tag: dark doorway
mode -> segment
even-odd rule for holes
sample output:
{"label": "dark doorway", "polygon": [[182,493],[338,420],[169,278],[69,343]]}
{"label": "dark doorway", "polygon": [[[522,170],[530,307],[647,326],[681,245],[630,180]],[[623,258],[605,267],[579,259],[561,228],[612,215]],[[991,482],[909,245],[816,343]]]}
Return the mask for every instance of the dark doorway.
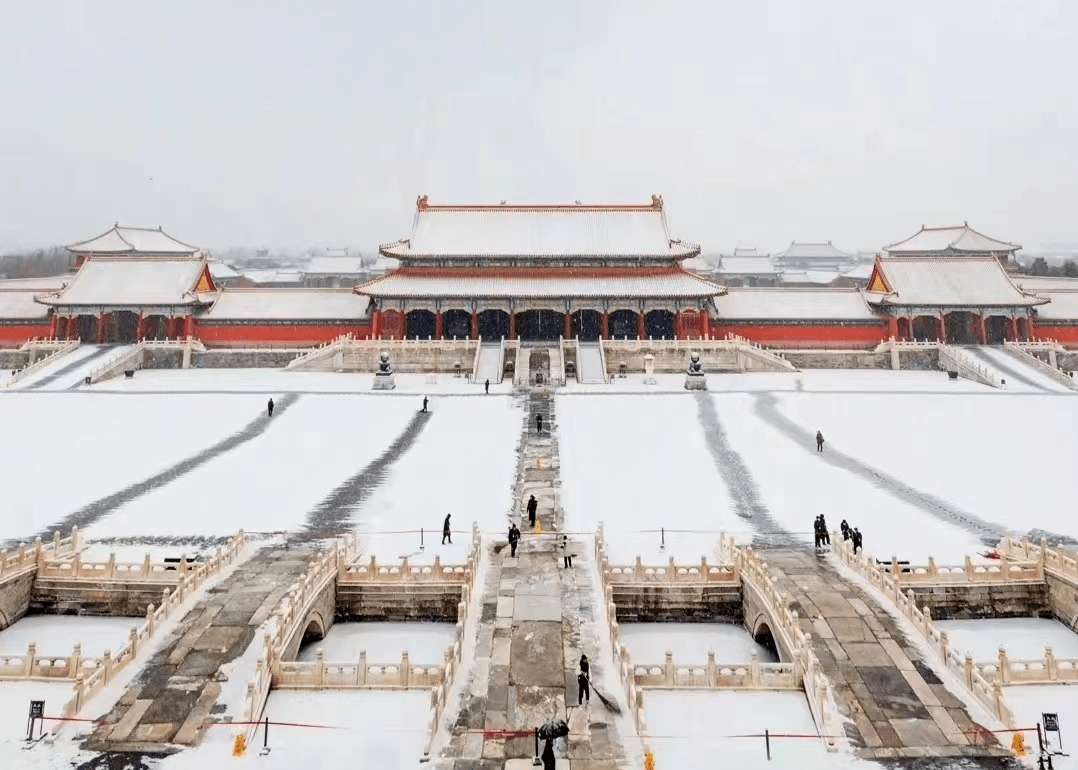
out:
{"label": "dark doorway", "polygon": [[914,341],[935,341],[939,339],[938,334],[938,318],[931,316],[917,316],[912,321],[912,333]]}
{"label": "dark doorway", "polygon": [[145,332],[145,338],[151,340],[164,340],[169,338],[169,325],[170,319],[164,316],[158,315],[150,315],[145,320],[146,329]]}
{"label": "dark doorway", "polygon": [[564,332],[564,314],[550,310],[530,310],[517,314],[517,337],[523,341],[557,341]]}
{"label": "dark doorway", "polygon": [[447,339],[469,339],[471,332],[471,315],[468,311],[462,310],[448,310],[443,313],[443,336]]}
{"label": "dark doorway", "polygon": [[648,338],[657,339],[674,339],[676,336],[676,317],[674,313],[666,310],[652,310],[645,315],[645,333]]}
{"label": "dark doorway", "polygon": [[945,315],[945,330],[948,343],[959,344],[979,344],[979,339],[976,332],[977,317],[972,313],[964,311],[955,311]]}
{"label": "dark doorway", "polygon": [[106,341],[124,344],[132,344],[137,341],[138,321],[138,315],[131,311],[119,311],[112,314],[112,321]]}
{"label": "dark doorway", "polygon": [[993,345],[1002,345],[1007,338],[1008,331],[1009,319],[1003,316],[990,316],[986,318],[986,339],[988,344]]}
{"label": "dark doorway", "polygon": [[621,309],[610,313],[609,318],[609,333],[611,338],[618,339],[638,339],[637,317],[637,313],[631,310]]}
{"label": "dark doorway", "polygon": [[96,343],[97,339],[97,317],[90,315],[79,315],[77,319],[77,337],[83,343]]}
{"label": "dark doorway", "polygon": [[599,311],[586,309],[573,312],[571,319],[571,328],[573,336],[585,341],[595,341],[601,338],[602,315]]}
{"label": "dark doorway", "polygon": [[509,337],[509,314],[505,311],[494,309],[487,309],[478,314],[479,335],[484,341],[498,340]]}
{"label": "dark doorway", "polygon": [[424,309],[417,309],[406,312],[406,339],[426,339],[435,337],[435,330],[436,318],[434,312]]}

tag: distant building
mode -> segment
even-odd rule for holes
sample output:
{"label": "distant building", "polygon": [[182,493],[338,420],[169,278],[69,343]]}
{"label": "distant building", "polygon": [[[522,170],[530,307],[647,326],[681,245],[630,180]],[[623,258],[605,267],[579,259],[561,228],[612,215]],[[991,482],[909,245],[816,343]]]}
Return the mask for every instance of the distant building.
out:
{"label": "distant building", "polygon": [[1008,271],[1015,271],[1017,267],[1015,253],[1022,247],[1018,244],[997,240],[972,229],[966,221],[962,226],[927,228],[923,224],[919,232],[904,240],[884,247],[888,255],[910,257],[993,257]]}
{"label": "distant building", "polygon": [[799,242],[793,241],[787,249],[774,255],[774,260],[781,271],[824,272],[841,273],[853,266],[855,259],[854,255],[838,249],[829,241],[822,243]]}
{"label": "distant building", "polygon": [[720,254],[718,263],[711,276],[716,282],[726,286],[741,287],[772,287],[778,285],[780,273],[770,254],[758,252],[756,248],[739,248],[734,249],[733,254]]}
{"label": "distant building", "polygon": [[120,256],[146,258],[166,258],[191,257],[201,250],[197,247],[181,242],[164,233],[160,227],[154,229],[122,226],[115,222],[113,228],[94,238],[67,246],[68,251],[73,255],[72,269],[78,269],[87,258],[96,256],[103,257],[113,257]]}
{"label": "distant building", "polygon": [[305,286],[324,288],[351,288],[366,277],[361,255],[349,255],[347,249],[327,249],[327,255],[313,258],[303,270],[303,282]]}

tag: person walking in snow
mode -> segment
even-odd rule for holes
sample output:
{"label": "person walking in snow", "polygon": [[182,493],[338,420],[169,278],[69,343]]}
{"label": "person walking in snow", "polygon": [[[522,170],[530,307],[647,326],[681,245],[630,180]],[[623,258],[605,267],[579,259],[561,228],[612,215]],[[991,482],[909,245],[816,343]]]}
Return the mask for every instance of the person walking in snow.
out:
{"label": "person walking in snow", "polygon": [[578,683],[578,706],[582,705],[585,700],[590,704],[590,693],[588,676],[582,671],[578,675],[577,679]]}
{"label": "person walking in snow", "polygon": [[818,516],[814,521],[814,548],[818,551],[820,550],[822,538],[821,535],[820,522]]}
{"label": "person walking in snow", "polygon": [[820,514],[818,518],[820,526],[821,539],[822,543],[829,546],[830,544],[830,538],[824,515]]}
{"label": "person walking in snow", "polygon": [[586,655],[582,653],[579,663],[579,667],[581,672],[586,676],[590,676],[590,665]]}
{"label": "person walking in snow", "polygon": [[270,398],[267,405],[268,417],[272,417],[274,408],[274,403],[272,398]]}
{"label": "person walking in snow", "polygon": [[452,544],[451,535],[450,522],[451,514],[447,514],[443,524],[443,532],[442,543],[443,545],[447,543]]}
{"label": "person walking in snow", "polygon": [[511,551],[511,557],[515,557],[521,533],[514,522],[509,529],[508,538]]}
{"label": "person walking in snow", "polygon": [[560,547],[562,551],[564,566],[567,570],[572,568],[572,560],[573,556],[568,546],[567,535],[563,535]]}
{"label": "person walking in snow", "polygon": [[555,756],[553,748],[553,739],[547,738],[545,742],[544,748],[541,756],[542,764],[544,770],[555,770]]}
{"label": "person walking in snow", "polygon": [[542,434],[543,419],[541,414],[537,414],[536,419],[537,433]]}
{"label": "person walking in snow", "polygon": [[854,552],[855,554],[862,549],[862,536],[858,528],[854,528],[851,536],[853,544]]}
{"label": "person walking in snow", "polygon": [[529,524],[532,529],[534,529],[536,520],[537,508],[537,500],[534,495],[531,495],[526,507],[529,519]]}
{"label": "person walking in snow", "polygon": [[485,382],[485,394],[489,394],[490,381],[488,378]]}
{"label": "person walking in snow", "polygon": [[817,451],[822,453],[824,442],[824,438],[821,431],[817,431],[816,437]]}
{"label": "person walking in snow", "polygon": [[428,397],[424,396],[422,404],[422,410],[420,410],[424,413],[428,413]]}
{"label": "person walking in snow", "polygon": [[850,528],[846,520],[843,519],[840,526],[844,541],[848,541],[850,538]]}

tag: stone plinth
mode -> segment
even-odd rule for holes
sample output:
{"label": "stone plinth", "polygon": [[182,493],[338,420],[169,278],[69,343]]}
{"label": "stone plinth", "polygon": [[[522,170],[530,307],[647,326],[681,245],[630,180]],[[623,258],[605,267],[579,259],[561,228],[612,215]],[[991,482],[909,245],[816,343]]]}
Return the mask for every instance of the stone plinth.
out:
{"label": "stone plinth", "polygon": [[395,383],[393,374],[384,375],[377,373],[374,380],[373,386],[373,390],[391,390],[395,389]]}

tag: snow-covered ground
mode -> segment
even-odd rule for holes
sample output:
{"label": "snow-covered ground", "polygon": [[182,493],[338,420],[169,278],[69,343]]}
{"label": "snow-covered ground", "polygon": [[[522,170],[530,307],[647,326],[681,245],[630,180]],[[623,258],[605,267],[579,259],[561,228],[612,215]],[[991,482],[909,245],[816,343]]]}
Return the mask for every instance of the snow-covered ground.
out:
{"label": "snow-covered ground", "polygon": [[[304,525],[307,514],[341,483],[364,468],[391,444],[416,412],[416,404],[402,400],[380,401],[371,398],[342,395],[302,396],[286,410],[275,415],[263,435],[216,458],[180,478],[130,502],[91,527],[86,534],[90,538],[139,536],[176,537],[228,536],[241,529],[253,532],[291,531]],[[111,395],[107,400],[126,400]]]}
{"label": "snow-covered ground", "polygon": [[451,623],[354,622],[334,624],[323,640],[306,644],[299,652],[298,659],[302,661],[314,661],[319,648],[323,649],[326,662],[355,662],[359,660],[360,652],[366,650],[369,664],[387,664],[399,661],[402,651],[408,650],[410,661],[414,664],[441,664],[446,649],[454,642],[455,625]]}
{"label": "snow-covered ground", "polygon": [[[1054,770],[1078,770],[1078,700],[1078,687],[1053,685],[1023,685],[1005,687],[1004,694],[1013,711],[1018,728],[1029,728],[1023,733],[1027,747],[1031,747],[1035,755],[1037,744],[1036,724],[1043,723],[1043,713],[1058,714],[1059,732],[1048,735],[1050,747],[1059,750],[1061,738],[1062,750],[1071,756],[1054,756],[1052,760]],[[1035,766],[1033,759],[1030,766]]]}
{"label": "snow-covered ground", "polygon": [[[112,378],[91,387],[93,391],[137,392],[142,391],[204,391],[253,393],[260,392],[271,393],[288,391],[303,392],[329,392],[370,394],[388,398],[405,395],[417,396],[421,399],[424,394],[483,394],[483,382],[471,383],[467,378],[446,374],[394,373],[396,388],[391,391],[373,391],[374,374],[363,373],[304,372],[279,369],[232,369],[141,370],[132,379]],[[513,387],[510,379],[498,384],[492,383],[490,390],[491,395],[512,393]]]}
{"label": "snow-covered ground", "polygon": [[[594,531],[604,520],[610,559],[613,563],[628,564],[639,554],[649,563],[665,562],[672,556],[680,561],[698,561],[702,555],[713,559],[719,531],[745,531],[745,525],[734,512],[727,488],[716,469],[697,420],[697,406],[694,398],[657,398],[638,395],[620,395],[605,397],[567,395],[556,399],[562,484],[562,501],[568,530]],[[661,551],[660,527],[666,527],[666,552]]]}
{"label": "snow-covered ground", "polygon": [[[0,540],[27,538],[85,505],[148,477],[236,432],[264,410],[264,399],[229,395],[172,395],[90,396],[79,393],[11,393],[0,394],[0,459],[7,481],[3,493],[4,515],[0,516]],[[142,523],[139,533],[146,534],[157,524]]]}
{"label": "snow-covered ground", "polygon": [[141,625],[143,619],[137,618],[58,615],[37,615],[25,617],[0,632],[0,654],[25,653],[29,643],[36,643],[37,658],[56,658],[70,656],[74,643],[80,643],[83,657],[101,657],[105,650],[117,651],[127,642],[129,629]]}
{"label": "snow-covered ground", "polygon": [[761,662],[777,662],[777,658],[765,647],[756,643],[743,626],[739,625],[715,623],[625,623],[620,626],[622,642],[628,648],[633,664],[663,664],[667,650],[672,653],[676,665],[701,664],[706,663],[708,650],[714,650],[717,664],[749,663],[752,650],[757,653]]}
{"label": "snow-covered ground", "polygon": [[1051,647],[1056,659],[1078,659],[1078,635],[1061,623],[1052,619],[1020,618],[1000,618],[996,619],[957,620],[936,621],[937,627],[948,632],[951,648],[970,653],[977,662],[995,661],[1000,647],[1004,648],[1011,659],[1018,660],[1039,659],[1043,658],[1046,646]]}
{"label": "snow-covered ground", "polygon": [[[64,706],[73,696],[73,687],[71,681],[0,681],[0,766],[13,768],[30,767],[71,767],[63,760],[67,757],[52,756],[52,748],[46,745],[36,745],[31,755],[23,751],[27,734],[29,704],[31,700],[45,700],[45,716],[58,716]],[[47,734],[55,722],[45,722],[44,730]],[[40,728],[35,728],[34,738],[40,734]]]}

